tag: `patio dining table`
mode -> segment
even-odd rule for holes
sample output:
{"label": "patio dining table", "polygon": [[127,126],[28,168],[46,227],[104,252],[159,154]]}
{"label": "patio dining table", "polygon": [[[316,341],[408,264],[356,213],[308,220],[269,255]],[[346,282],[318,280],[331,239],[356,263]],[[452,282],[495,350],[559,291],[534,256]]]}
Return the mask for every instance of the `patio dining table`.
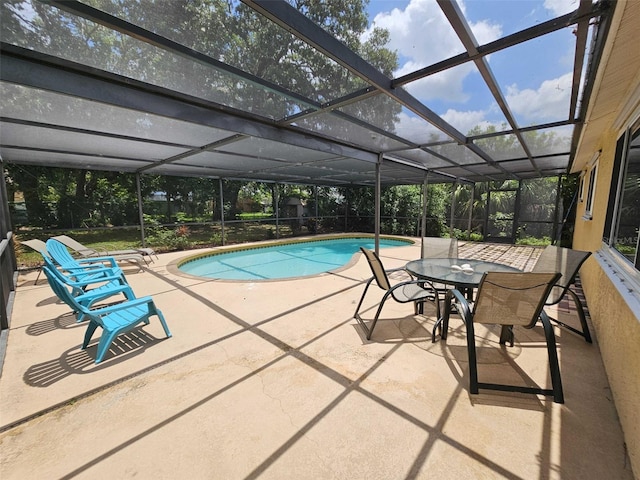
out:
{"label": "patio dining table", "polygon": [[[520,272],[518,268],[503,264],[488,261],[460,258],[424,258],[408,262],[405,267],[406,271],[417,278],[432,283],[450,285],[459,290],[471,301],[473,300],[473,290],[479,286],[485,272]],[[437,320],[432,332],[432,342],[435,342],[436,332],[442,325],[442,315]],[[440,335],[443,339],[447,336],[440,331]]]}

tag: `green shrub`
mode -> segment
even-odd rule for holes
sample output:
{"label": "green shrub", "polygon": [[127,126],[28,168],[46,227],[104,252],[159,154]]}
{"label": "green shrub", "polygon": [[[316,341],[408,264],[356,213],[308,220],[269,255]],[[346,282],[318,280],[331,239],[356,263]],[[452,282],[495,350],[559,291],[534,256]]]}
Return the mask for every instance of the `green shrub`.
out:
{"label": "green shrub", "polygon": [[226,235],[223,237],[222,233],[216,232],[211,235],[210,240],[212,246],[221,246],[225,244],[226,242]]}
{"label": "green shrub", "polygon": [[189,227],[184,225],[180,225],[173,228],[162,227],[156,219],[145,216],[146,237],[149,244],[155,247],[163,247],[172,250],[184,250],[192,247],[192,243],[189,238],[190,234]]}
{"label": "green shrub", "polygon": [[517,240],[516,245],[541,246],[546,246],[551,244],[551,237],[546,236],[542,238],[538,238],[529,236],[528,237],[524,237]]}

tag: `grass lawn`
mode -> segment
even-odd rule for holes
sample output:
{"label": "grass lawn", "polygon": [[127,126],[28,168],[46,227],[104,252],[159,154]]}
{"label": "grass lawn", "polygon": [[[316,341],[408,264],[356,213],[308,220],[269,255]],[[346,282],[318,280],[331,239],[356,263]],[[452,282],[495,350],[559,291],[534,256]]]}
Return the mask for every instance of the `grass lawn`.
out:
{"label": "grass lawn", "polygon": [[[16,232],[16,252],[18,265],[20,269],[37,267],[42,264],[41,255],[37,252],[28,247],[20,245],[20,241],[36,238],[45,241],[53,236],[65,234],[73,238],[82,244],[100,251],[111,251],[143,247],[138,228],[113,228],[109,229],[59,231],[46,233],[27,230]],[[222,234],[220,224],[210,225],[179,226],[175,228],[166,228],[158,235],[146,234],[146,246],[153,248],[157,253],[161,252],[218,246],[222,244]],[[225,244],[235,244],[265,240],[276,238],[276,229],[274,223],[248,222],[225,224]],[[279,226],[279,238],[286,238],[300,234],[305,235],[309,233],[305,230],[294,232],[288,224],[282,223]]]}

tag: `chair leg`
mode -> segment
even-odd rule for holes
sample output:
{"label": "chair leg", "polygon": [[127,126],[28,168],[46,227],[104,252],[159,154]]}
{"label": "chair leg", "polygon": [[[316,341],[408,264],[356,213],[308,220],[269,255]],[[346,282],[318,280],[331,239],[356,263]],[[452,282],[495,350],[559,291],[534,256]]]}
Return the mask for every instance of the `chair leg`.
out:
{"label": "chair leg", "polygon": [[555,337],[549,318],[544,311],[542,311],[540,317],[545,333],[549,358],[549,362],[554,402],[557,403],[564,403],[563,391],[559,367]]}
{"label": "chair leg", "polygon": [[573,290],[569,288],[568,291],[572,297],[577,308],[580,321],[582,329],[582,334],[588,343],[592,343],[592,339],[590,333],[586,319],[583,307],[577,295]]}
{"label": "chair leg", "polygon": [[379,305],[372,323],[368,330],[367,339],[370,340],[373,330],[378,320],[383,307],[385,302],[389,296],[391,291],[387,291],[384,295]]}
{"label": "chair leg", "polygon": [[508,342],[512,348],[514,345],[514,340],[513,325],[502,325],[501,329],[501,333],[499,342],[501,345],[505,345]]}
{"label": "chair leg", "polygon": [[473,320],[472,319],[466,322],[467,345],[469,362],[469,390],[471,394],[478,394],[479,390],[477,366],[477,358]]}
{"label": "chair leg", "polygon": [[[436,289],[435,294],[435,298],[434,302],[436,307],[436,321],[433,328],[432,333],[432,343],[435,343],[436,336],[438,331],[442,340],[446,339],[446,332],[443,328],[443,324],[444,322],[441,313],[442,311],[440,305],[439,295]],[[445,310],[447,308],[445,305]]]}
{"label": "chair leg", "polygon": [[103,331],[103,333],[99,340],[95,362],[96,364],[100,363],[103,359],[109,347],[119,332],[116,331],[110,332]]}
{"label": "chair leg", "polygon": [[469,360],[469,371],[470,385],[469,390],[471,394],[478,394],[480,388],[485,389],[509,392],[516,392],[552,396],[555,403],[564,403],[564,399],[554,332],[549,319],[545,312],[541,312],[540,318],[544,329],[547,345],[550,373],[552,385],[552,389],[545,389],[537,387],[532,387],[478,382],[477,363],[477,355],[472,321],[467,322],[467,344]]}
{"label": "chair leg", "polygon": [[567,291],[571,296],[578,312],[578,314],[582,330],[573,327],[557,319],[550,317],[549,318],[550,321],[560,326],[561,327],[571,331],[576,334],[582,336],[587,343],[592,343],[592,337],[591,337],[583,307],[576,293],[572,289],[568,288]]}
{"label": "chair leg", "polygon": [[83,344],[81,349],[86,349],[95,331],[99,325],[95,322],[92,320],[90,320],[89,324],[86,331]]}
{"label": "chair leg", "polygon": [[372,277],[367,283],[360,299],[353,316],[360,324],[364,331],[367,339],[370,339],[371,333],[370,329],[367,326],[364,321],[361,317],[359,313],[360,307],[361,307],[369,287],[374,279]]}
{"label": "chair leg", "polygon": [[172,335],[167,325],[164,317],[162,313],[159,309],[155,308],[155,312],[159,319],[162,325],[166,335],[169,339]]}
{"label": "chair leg", "polygon": [[[424,315],[424,307],[427,300],[425,299],[414,301],[414,314],[419,315]],[[434,303],[436,310],[436,319],[440,318],[440,307],[438,291],[434,290],[434,299],[432,303]]]}

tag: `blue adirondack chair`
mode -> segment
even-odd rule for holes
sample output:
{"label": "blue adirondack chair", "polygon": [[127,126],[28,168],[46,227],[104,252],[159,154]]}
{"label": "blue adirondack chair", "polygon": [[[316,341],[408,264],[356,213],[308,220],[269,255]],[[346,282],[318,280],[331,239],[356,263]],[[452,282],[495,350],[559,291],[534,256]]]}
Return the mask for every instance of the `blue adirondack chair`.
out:
{"label": "blue adirondack chair", "polygon": [[124,274],[112,257],[93,257],[90,259],[75,259],[61,242],[54,239],[50,239],[46,241],[46,252],[41,252],[44,258],[48,256],[52,258],[54,262],[76,280],[80,281],[92,279],[97,279],[108,276],[121,276],[126,281]]}
{"label": "blue adirondack chair", "polygon": [[134,329],[141,323],[148,324],[152,315],[157,315],[168,338],[172,336],[162,313],[155,305],[152,298],[148,296],[132,300],[128,300],[119,304],[90,310],[87,306],[78,303],[76,299],[54,274],[45,267],[45,273],[53,284],[57,284],[56,288],[62,299],[66,303],[89,319],[89,323],[84,338],[82,349],[86,349],[95,331],[100,326],[103,330],[98,345],[95,363],[100,364],[114,339],[119,335]]}
{"label": "blue adirondack chair", "polygon": [[129,285],[124,275],[109,269],[93,275],[86,274],[76,275],[65,270],[57,266],[50,257],[43,256],[43,267],[46,267],[68,286],[72,288],[72,294],[76,296],[86,292],[92,285],[100,285],[106,282],[116,282],[123,285]]}
{"label": "blue adirondack chair", "polygon": [[[47,279],[50,286],[58,298],[67,304],[74,312],[77,316],[77,321],[80,322],[84,320],[84,314],[76,309],[76,303],[91,308],[95,303],[117,295],[122,294],[128,300],[134,300],[136,297],[129,284],[123,281],[120,276],[103,277],[99,280],[100,284],[89,290],[84,290],[89,286],[95,284],[94,280],[90,280],[86,282],[77,281],[65,275],[54,266],[50,259],[45,258],[45,264],[42,269]],[[67,296],[59,289],[64,289],[68,291],[68,288],[72,288],[70,294],[74,297],[75,303],[69,303],[65,300]]]}

